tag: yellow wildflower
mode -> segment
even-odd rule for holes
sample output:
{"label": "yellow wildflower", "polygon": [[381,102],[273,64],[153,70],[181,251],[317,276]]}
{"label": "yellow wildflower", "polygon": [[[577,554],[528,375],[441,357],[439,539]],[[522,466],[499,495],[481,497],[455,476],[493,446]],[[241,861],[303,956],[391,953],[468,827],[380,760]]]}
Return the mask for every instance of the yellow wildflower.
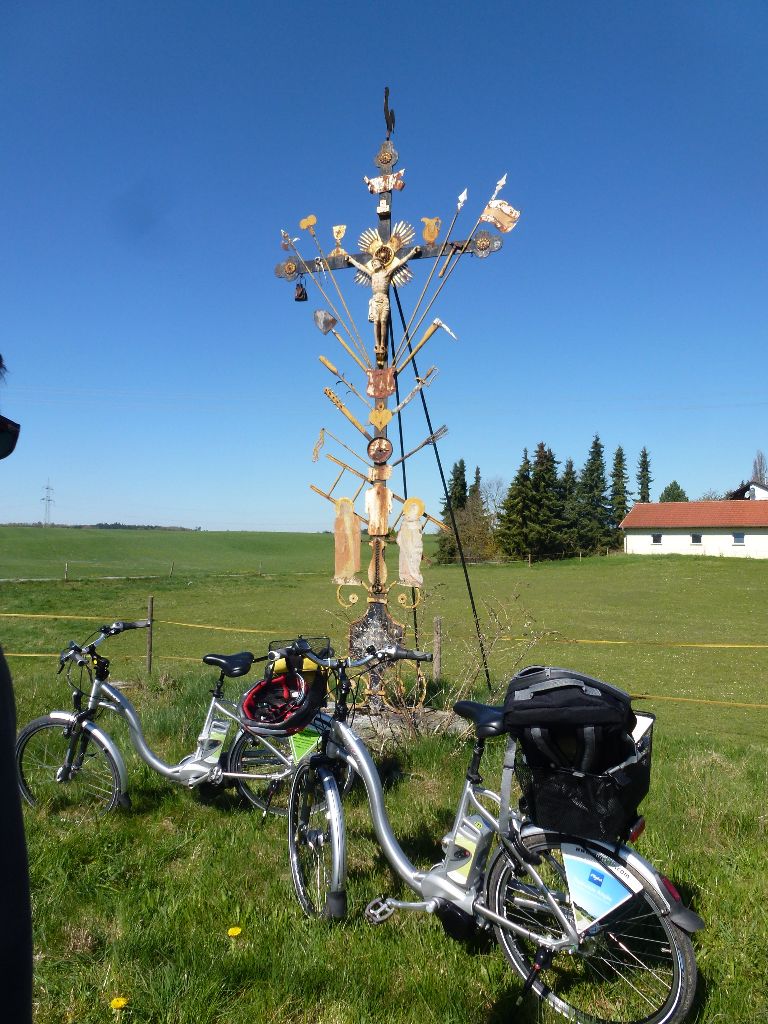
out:
{"label": "yellow wildflower", "polygon": [[128,1001],[126,997],[119,996],[112,999],[110,1003],[111,1009],[118,1011],[122,1009],[127,1005]]}
{"label": "yellow wildflower", "polygon": [[234,926],[229,928],[227,933],[230,938],[234,938],[240,935],[242,931],[242,928],[238,926]]}

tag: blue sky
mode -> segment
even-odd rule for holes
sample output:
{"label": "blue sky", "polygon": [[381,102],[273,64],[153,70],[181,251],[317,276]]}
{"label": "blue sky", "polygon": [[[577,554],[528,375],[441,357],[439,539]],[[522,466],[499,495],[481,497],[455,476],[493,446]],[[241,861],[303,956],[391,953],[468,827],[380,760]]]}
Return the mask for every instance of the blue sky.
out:
{"label": "blue sky", "polygon": [[[333,382],[316,357],[323,354],[358,379],[339,345],[315,330],[311,311],[326,304],[311,287],[308,304],[293,303],[293,286],[275,278],[281,227],[298,236],[298,220],[316,213],[319,239],[330,249],[332,224],[348,224],[345,246],[376,221],[375,202],[362,183],[384,134],[383,87],[388,84],[397,119],[394,138],[408,187],[395,197],[394,215],[421,227],[421,216],[449,217],[461,189],[470,195],[456,234],[470,228],[503,171],[509,174],[503,196],[523,213],[500,253],[485,260],[463,259],[433,309],[461,339],[435,335],[418,364],[441,369],[427,396],[433,423],[450,427],[440,451],[447,469],[458,458],[507,483],[538,440],[582,466],[594,433],[601,435],[608,463],[622,444],[633,472],[642,446],[650,450],[655,496],[674,477],[692,498],[748,478],[756,450],[768,448],[765,369],[768,126],[765,60],[768,8],[764,3],[401,3],[116,2],[8,0],[0,6],[0,113],[5,145],[0,167],[0,349],[10,369],[0,409],[23,424],[17,452],[0,466],[0,522],[40,520],[45,482],[54,487],[53,521],[175,524],[213,529],[327,529],[333,510],[308,489],[333,480],[331,464],[311,463],[312,449],[321,425],[357,448],[357,437],[321,394]],[[409,460],[409,487],[437,515],[441,494],[433,456],[426,450]],[[365,324],[367,295],[347,274],[343,289],[358,324]],[[408,448],[428,433],[417,402],[403,419]],[[407,314],[427,277],[424,263],[400,295]]]}

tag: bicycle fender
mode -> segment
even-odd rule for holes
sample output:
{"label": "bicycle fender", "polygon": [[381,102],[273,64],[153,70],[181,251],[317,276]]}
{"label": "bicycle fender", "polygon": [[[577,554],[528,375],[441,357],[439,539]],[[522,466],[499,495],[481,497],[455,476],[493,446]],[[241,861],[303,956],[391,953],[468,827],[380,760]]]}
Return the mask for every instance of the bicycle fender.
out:
{"label": "bicycle fender", "polygon": [[[102,744],[107,750],[114,760],[118,770],[121,794],[120,801],[124,802],[127,798],[128,783],[126,767],[121,754],[110,735],[93,722],[87,720],[82,723],[82,729]],[[50,718],[68,724],[74,723],[76,716],[70,712],[60,711],[53,711],[48,714]]]}
{"label": "bicycle fender", "polygon": [[[686,932],[693,932],[705,928],[705,923],[698,914],[673,897],[672,893],[665,886],[661,875],[653,865],[632,848],[620,843],[612,843],[595,839],[583,840],[573,837],[574,842],[582,842],[587,853],[603,851],[612,856],[618,856],[630,870],[646,881],[660,900],[670,920]],[[527,825],[522,828],[522,836],[552,834],[552,830],[533,825]]]}

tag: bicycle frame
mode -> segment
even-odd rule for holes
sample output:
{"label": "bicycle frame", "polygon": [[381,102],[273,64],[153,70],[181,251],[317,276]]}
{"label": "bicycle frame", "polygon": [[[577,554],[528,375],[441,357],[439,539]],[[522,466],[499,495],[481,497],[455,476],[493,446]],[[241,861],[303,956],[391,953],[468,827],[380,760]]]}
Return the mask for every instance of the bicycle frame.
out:
{"label": "bicycle frame", "polygon": [[[139,715],[129,698],[115,686],[103,680],[94,679],[86,712],[53,712],[52,716],[71,723],[79,721],[79,729],[95,736],[105,745],[117,764],[123,794],[127,791],[127,773],[122,755],[111,736],[85,715],[94,715],[101,710],[111,711],[127,723],[131,742],[138,755],[150,768],[170,781],[193,788],[207,781],[221,781],[225,779],[275,779],[274,772],[262,776],[255,772],[241,773],[226,771],[219,766],[218,761],[224,743],[217,749],[214,761],[207,759],[199,743],[196,752],[185,756],[176,764],[165,763],[151,748],[145,737]],[[216,715],[224,716],[231,723],[235,723],[238,730],[250,733],[285,765],[285,779],[290,776],[295,766],[293,760],[267,738],[244,725],[237,713],[235,705],[214,694],[211,698],[201,734],[207,735]],[[77,746],[77,731],[69,752],[66,768],[70,768],[75,759]]]}
{"label": "bicycle frame", "polygon": [[[426,871],[419,870],[405,854],[393,830],[386,811],[382,786],[376,767],[364,742],[348,725],[335,719],[330,723],[326,751],[327,757],[350,762],[365,784],[375,834],[387,860],[402,880],[421,897],[421,902],[386,901],[388,908],[395,909],[436,911],[445,901],[472,917],[519,935],[553,951],[578,949],[581,939],[574,923],[564,912],[559,902],[542,880],[535,867],[516,854],[508,840],[501,836],[499,822],[482,803],[482,798],[500,806],[500,795],[475,782],[465,780],[452,828],[444,840],[445,856],[442,862]],[[563,933],[559,940],[526,929],[500,916],[486,906],[484,901],[486,868],[494,836],[510,851],[549,906]],[[684,927],[690,925],[688,908],[673,904],[659,874],[654,867],[631,848],[620,844],[590,840],[586,844],[585,854],[598,860],[601,850],[609,857],[620,851],[628,868],[652,887],[672,920]],[[547,831],[532,824],[523,824],[518,812],[512,811],[513,826],[521,837],[543,835]],[[466,854],[460,864],[455,857],[460,849]],[[475,841],[473,849],[470,834],[474,826]],[[478,818],[486,828],[476,828]]]}

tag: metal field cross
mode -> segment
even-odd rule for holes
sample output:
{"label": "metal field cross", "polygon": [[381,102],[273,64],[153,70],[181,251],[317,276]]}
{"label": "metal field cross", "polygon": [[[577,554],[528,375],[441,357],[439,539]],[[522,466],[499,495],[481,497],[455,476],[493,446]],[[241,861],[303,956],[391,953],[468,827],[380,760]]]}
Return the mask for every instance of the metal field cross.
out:
{"label": "metal field cross", "polygon": [[[411,451],[392,462],[393,446],[386,433],[392,418],[434,379],[436,367],[430,367],[401,402],[399,398],[398,378],[420,350],[440,328],[455,336],[441,320],[434,317],[415,346],[412,341],[461,258],[468,254],[482,259],[501,249],[503,239],[480,225],[489,224],[503,233],[514,228],[520,213],[497,196],[507,181],[503,175],[466,238],[455,240],[450,237],[468,197],[465,189],[459,197],[445,239],[440,242],[441,218],[424,216],[421,242],[414,244],[416,232],[409,222],[392,220],[393,195],[405,188],[404,170],[396,170],[399,156],[390,138],[395,125],[385,89],[386,136],[374,159],[378,174],[362,180],[376,201],[377,227],[364,230],[358,240],[358,252],[349,253],[341,246],[347,230],[344,224],[332,226],[334,248],[324,253],[316,230],[317,218],[312,214],[299,221],[300,229],[308,233],[319,255],[307,258],[299,252],[297,239],[282,231],[282,245],[288,256],[274,269],[277,276],[296,285],[296,301],[306,301],[306,279],[318,288],[328,308],[315,310],[314,320],[323,335],[333,335],[366,379],[358,388],[323,355],[320,362],[364,405],[363,423],[330,387],[323,390],[331,403],[365,439],[365,458],[323,429],[320,445],[327,434],[364,464],[365,473],[331,455],[327,456],[341,470],[329,490],[312,489],[336,505],[335,538],[337,598],[344,607],[356,603],[357,593],[341,596],[344,587],[366,586],[368,612],[350,628],[351,653],[359,653],[370,643],[401,641],[404,628],[387,613],[388,592],[393,585],[405,588],[397,600],[405,607],[418,603],[421,585],[422,530],[429,522],[448,529],[426,512],[421,499],[402,497],[388,487],[393,467],[446,433],[443,426]],[[413,279],[412,267],[424,260],[432,261],[430,273],[398,344],[394,340],[390,294]],[[365,344],[337,280],[337,272],[354,269],[356,283],[369,287],[368,320],[373,326],[373,348]],[[392,527],[398,526],[399,565],[397,579],[389,584],[385,553],[391,529],[389,519],[394,503],[402,507]],[[372,553],[365,584],[360,579],[360,527],[365,524]],[[353,496],[335,497],[337,486],[351,478],[355,486]],[[355,503],[366,485],[364,511],[356,512]],[[398,395],[398,405],[389,408],[392,396]],[[424,304],[434,279],[433,295]]]}

